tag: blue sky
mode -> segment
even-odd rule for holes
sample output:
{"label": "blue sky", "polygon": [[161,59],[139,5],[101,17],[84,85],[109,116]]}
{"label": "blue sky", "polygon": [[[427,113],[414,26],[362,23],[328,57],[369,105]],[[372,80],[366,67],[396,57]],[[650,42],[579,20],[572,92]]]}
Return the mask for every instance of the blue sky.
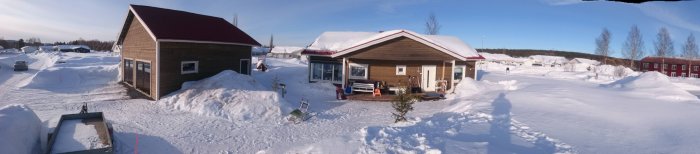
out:
{"label": "blue sky", "polygon": [[700,35],[700,2],[696,1],[674,2],[657,2],[634,5],[614,2],[585,2],[566,0],[547,0],[477,1],[451,0],[443,1],[409,0],[394,1],[360,0],[318,1],[319,0],[247,1],[213,0],[191,1],[140,0],[136,1],[80,0],[63,1],[46,0],[0,0],[0,37],[11,39],[38,37],[44,42],[65,41],[81,38],[88,39],[114,40],[123,23],[129,4],[147,5],[174,9],[221,17],[229,20],[237,13],[239,17],[239,27],[264,44],[268,43],[270,35],[275,35],[275,44],[280,45],[307,46],[323,31],[374,31],[398,29],[406,29],[423,33],[425,20],[430,12],[435,13],[442,27],[439,34],[456,36],[476,48],[484,48],[551,49],[591,53],[595,48],[594,39],[599,36],[602,28],[607,27],[612,33],[611,49],[615,51],[614,56],[620,56],[621,46],[631,26],[637,24],[643,34],[646,50],[651,51],[656,34],[661,27],[668,27],[678,54],[680,47],[690,33]]}

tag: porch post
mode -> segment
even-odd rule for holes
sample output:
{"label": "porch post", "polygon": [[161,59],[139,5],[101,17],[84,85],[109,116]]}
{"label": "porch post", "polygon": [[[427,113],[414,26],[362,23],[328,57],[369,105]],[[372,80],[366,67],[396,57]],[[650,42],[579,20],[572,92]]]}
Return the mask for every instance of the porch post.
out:
{"label": "porch post", "polygon": [[[453,89],[455,84],[454,81],[454,76],[455,72],[453,71],[456,69],[454,69],[456,65],[455,62],[457,61],[453,60],[451,61],[452,65],[452,70],[451,79],[449,87],[451,87],[448,89],[452,90]],[[462,71],[464,75],[465,70],[462,70]]]}
{"label": "porch post", "polygon": [[343,87],[340,87],[344,90],[346,86],[346,75],[345,77],[346,73],[346,58],[343,58],[342,61],[342,82],[341,86]]}

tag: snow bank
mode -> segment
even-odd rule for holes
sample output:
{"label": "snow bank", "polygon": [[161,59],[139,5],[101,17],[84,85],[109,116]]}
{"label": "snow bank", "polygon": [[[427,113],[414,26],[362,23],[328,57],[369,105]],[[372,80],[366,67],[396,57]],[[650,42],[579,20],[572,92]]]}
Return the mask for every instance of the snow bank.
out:
{"label": "snow bank", "polygon": [[509,113],[491,115],[482,113],[437,113],[432,117],[425,119],[421,119],[413,125],[407,126],[371,126],[363,128],[359,132],[362,144],[360,148],[361,153],[574,153],[573,149],[568,145],[557,140],[548,137],[543,133],[531,130],[526,126],[510,119]]}
{"label": "snow bank", "polygon": [[59,92],[73,91],[87,89],[93,89],[97,85],[102,85],[116,81],[115,76],[119,75],[118,66],[120,60],[118,56],[101,53],[59,53],[57,54],[43,53],[36,56],[38,58],[53,59],[47,61],[46,63],[47,68],[39,70],[36,75],[32,78],[30,82],[22,87],[29,88],[41,89]]}
{"label": "snow bank", "polygon": [[237,120],[246,121],[256,119],[270,119],[279,118],[291,111],[291,107],[284,99],[280,99],[279,94],[273,91],[268,91],[252,77],[247,75],[242,75],[230,70],[225,70],[214,76],[198,81],[187,82],[183,84],[181,89],[166,96],[157,102],[158,104],[180,110],[196,113],[200,115],[219,117],[225,118],[231,120]]}
{"label": "snow bank", "polygon": [[0,149],[2,149],[2,153],[15,153],[19,154],[24,153],[39,153],[41,148],[40,138],[42,126],[41,122],[35,113],[31,109],[24,105],[13,104],[0,108]]}
{"label": "snow bank", "polygon": [[641,95],[652,96],[649,98],[655,98],[669,100],[678,100],[682,101],[693,100],[697,100],[697,97],[682,89],[676,86],[671,82],[667,76],[655,71],[653,72],[645,72],[638,76],[627,77],[603,86],[607,87],[616,88],[632,91]]}

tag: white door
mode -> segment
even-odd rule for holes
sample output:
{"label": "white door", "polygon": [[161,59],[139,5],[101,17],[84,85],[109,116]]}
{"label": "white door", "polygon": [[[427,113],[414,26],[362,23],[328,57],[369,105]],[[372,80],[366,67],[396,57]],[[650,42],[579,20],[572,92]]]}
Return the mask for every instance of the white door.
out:
{"label": "white door", "polygon": [[421,79],[421,86],[423,91],[435,91],[436,85],[436,65],[424,65],[422,66]]}

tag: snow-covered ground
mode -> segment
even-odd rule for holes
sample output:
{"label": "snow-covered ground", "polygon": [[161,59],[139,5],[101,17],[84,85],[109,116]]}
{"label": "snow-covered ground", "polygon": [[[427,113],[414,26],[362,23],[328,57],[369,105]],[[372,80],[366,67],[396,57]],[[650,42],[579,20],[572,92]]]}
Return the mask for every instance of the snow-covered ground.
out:
{"label": "snow-covered ground", "polygon": [[[114,137],[117,153],[268,153],[537,153],[691,153],[700,150],[700,122],[691,118],[700,116],[700,101],[686,91],[700,90],[700,79],[668,79],[657,74],[630,72],[623,77],[615,76],[610,68],[601,67],[594,72],[569,72],[560,67],[517,67],[490,63],[479,71],[479,81],[466,80],[459,84],[455,93],[448,95],[446,100],[419,102],[410,113],[408,122],[394,123],[391,114],[393,110],[389,102],[360,102],[333,99],[335,87],[328,84],[307,82],[307,64],[294,59],[267,58],[268,72],[253,71],[252,78],[229,72],[223,72],[214,77],[200,81],[187,83],[185,88],[157,102],[139,99],[129,99],[124,88],[117,83],[118,56],[108,53],[38,53],[34,54],[0,54],[0,106],[11,104],[25,104],[37,114],[45,130],[55,127],[61,114],[76,113],[83,102],[88,102],[90,110],[102,112],[115,129]],[[310,101],[310,109],[317,114],[308,121],[298,124],[288,123],[285,118],[288,108],[296,108],[302,98]],[[13,72],[11,67],[15,60],[27,60],[31,70],[24,72]],[[271,90],[274,79],[286,84],[287,92],[283,97]],[[258,109],[249,103],[262,103]],[[505,73],[505,67],[510,67],[510,73]]]}

